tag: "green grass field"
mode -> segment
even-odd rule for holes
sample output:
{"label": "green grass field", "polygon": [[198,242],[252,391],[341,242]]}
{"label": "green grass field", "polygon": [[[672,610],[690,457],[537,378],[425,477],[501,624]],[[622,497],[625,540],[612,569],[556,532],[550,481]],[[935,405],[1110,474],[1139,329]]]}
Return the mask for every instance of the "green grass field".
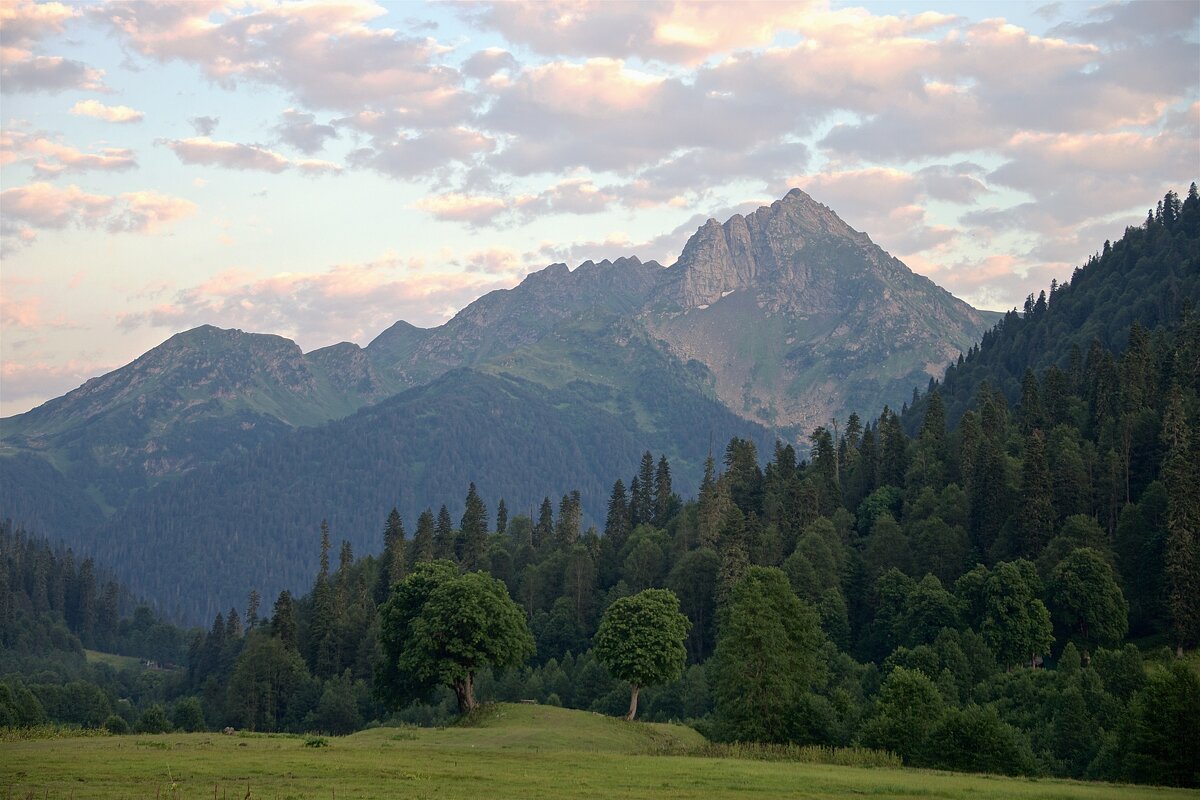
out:
{"label": "green grass field", "polygon": [[88,663],[102,663],[107,664],[117,670],[128,669],[138,670],[143,668],[141,659],[130,656],[125,656],[93,650],[84,649],[84,653]]}
{"label": "green grass field", "polygon": [[462,798],[469,800],[548,798],[829,798],[868,796],[879,798],[1069,798],[1197,797],[1195,792],[1050,780],[1027,780],[915,770],[849,767],[651,754],[696,747],[705,741],[696,732],[682,726],[629,723],[588,713],[541,706],[499,705],[486,710],[475,725],[440,729],[381,728],[327,741],[329,746],[309,747],[304,736],[193,734],[80,738],[0,743],[0,799],[17,798],[300,798]]}

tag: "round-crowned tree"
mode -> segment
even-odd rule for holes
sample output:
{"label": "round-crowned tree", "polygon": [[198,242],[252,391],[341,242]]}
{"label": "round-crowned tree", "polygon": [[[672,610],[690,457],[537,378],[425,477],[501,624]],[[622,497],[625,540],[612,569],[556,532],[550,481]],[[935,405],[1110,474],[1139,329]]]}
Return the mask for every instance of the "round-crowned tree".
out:
{"label": "round-crowned tree", "polygon": [[523,614],[510,597],[503,583],[481,572],[461,574],[454,563],[442,560],[419,564],[410,575],[393,587],[391,596],[380,610],[380,642],[383,656],[376,673],[376,694],[393,709],[424,698],[438,685],[449,686],[455,693],[461,714],[475,710],[474,674],[483,667],[503,668],[522,664],[534,651],[534,641]]}
{"label": "round-crowned tree", "polygon": [[626,720],[633,720],[636,714],[640,688],[665,683],[681,677],[686,658],[684,642],[692,624],[680,611],[679,598],[667,589],[647,589],[635,595],[618,599],[605,611],[594,640],[595,656],[613,676],[631,684],[631,698]]}

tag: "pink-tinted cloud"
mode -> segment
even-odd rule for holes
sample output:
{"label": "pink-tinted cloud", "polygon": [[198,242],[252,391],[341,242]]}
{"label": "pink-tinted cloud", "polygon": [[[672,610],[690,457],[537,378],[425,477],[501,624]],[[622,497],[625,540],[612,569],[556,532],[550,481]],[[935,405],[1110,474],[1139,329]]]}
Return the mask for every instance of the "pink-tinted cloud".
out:
{"label": "pink-tinted cloud", "polygon": [[176,330],[204,323],[272,332],[292,337],[308,349],[347,339],[365,343],[399,318],[423,325],[439,325],[448,315],[489,290],[511,286],[519,277],[509,272],[481,268],[495,255],[471,254],[468,261],[482,266],[472,270],[441,272],[414,269],[406,262],[392,255],[371,263],[338,265],[322,272],[286,273],[261,278],[242,271],[226,271],[202,283],[180,291],[168,302],[143,311],[120,314],[119,325],[127,330],[148,326]]}
{"label": "pink-tinted cloud", "polygon": [[81,15],[77,8],[59,2],[37,3],[26,0],[8,0],[0,4],[0,85],[5,93],[38,92],[42,91],[55,93],[70,89],[104,91],[103,70],[93,69],[84,63],[58,56],[39,55],[35,51],[43,38],[64,33],[69,21]]}
{"label": "pink-tinted cloud", "polygon": [[245,80],[284,88],[306,107],[355,111],[364,107],[413,109],[409,122],[415,127],[440,126],[463,119],[470,105],[455,71],[434,63],[442,48],[435,42],[387,28],[372,28],[369,24],[385,13],[384,7],[368,2],[257,5],[215,0],[197,0],[193,2],[112,4],[95,9],[92,14],[115,31],[135,52],[160,61],[180,60],[197,65],[209,78],[228,87]]}
{"label": "pink-tinted cloud", "polygon": [[145,113],[123,105],[109,106],[92,99],[76,102],[69,113],[81,116],[86,116],[114,123],[129,123],[142,121]]}
{"label": "pink-tinted cloud", "polygon": [[116,367],[116,363],[96,362],[90,360],[72,359],[62,363],[41,360],[27,361],[6,358],[0,365],[0,414],[4,416],[26,410],[44,398],[58,396],[80,385],[88,379],[105,373]]}
{"label": "pink-tinted cloud", "polygon": [[182,163],[193,165],[218,166],[230,169],[279,173],[294,167],[310,174],[341,172],[341,168],[331,162],[311,159],[294,161],[278,153],[257,145],[212,140],[206,137],[196,137],[180,140],[165,140],[161,142],[175,153]]}
{"label": "pink-tinted cloud", "polygon": [[450,192],[423,198],[415,203],[415,207],[427,213],[438,220],[464,222],[474,225],[480,225],[492,222],[499,215],[508,210],[509,204],[504,198],[473,195]]}
{"label": "pink-tinted cloud", "polygon": [[29,133],[15,129],[0,132],[0,167],[15,164],[27,164],[41,177],[52,177],[65,173],[79,173],[91,171],[126,171],[138,166],[131,150],[116,148],[105,148],[97,153],[85,153],[43,133]]}
{"label": "pink-tinted cloud", "polygon": [[103,227],[111,232],[151,233],[194,212],[196,207],[189,201],[151,191],[128,192],[115,196],[89,193],[74,184],[64,188],[45,182],[39,182],[0,191],[0,205],[6,210],[0,224],[0,234],[28,244],[36,238],[37,230],[61,230],[68,227],[91,228]]}
{"label": "pink-tinted cloud", "polygon": [[290,108],[283,112],[280,123],[274,128],[282,141],[306,154],[310,155],[323,149],[326,140],[337,136],[337,130],[333,125],[317,123],[315,115]]}

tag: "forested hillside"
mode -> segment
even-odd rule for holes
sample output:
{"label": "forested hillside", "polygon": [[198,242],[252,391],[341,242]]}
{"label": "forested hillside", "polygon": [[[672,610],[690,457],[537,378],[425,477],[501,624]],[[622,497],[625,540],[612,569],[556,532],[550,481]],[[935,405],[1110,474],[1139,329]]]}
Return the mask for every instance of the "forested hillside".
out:
{"label": "forested hillside", "polygon": [[[419,563],[441,558],[500,578],[525,614],[537,645],[530,666],[478,678],[481,699],[524,699],[620,714],[630,693],[601,666],[590,647],[602,614],[616,600],[653,586],[671,589],[692,625],[686,643],[688,665],[680,680],[645,692],[642,705],[649,719],[687,719],[714,740],[850,744],[895,751],[911,766],[1199,786],[1200,665],[1194,652],[1200,637],[1200,435],[1200,319],[1183,296],[1149,327],[1131,318],[1128,329],[1110,328],[1112,346],[1091,343],[1076,370],[1031,356],[1016,405],[998,389],[1006,373],[987,369],[992,350],[1014,353],[1016,333],[1082,306],[1109,313],[1089,292],[1123,293],[1119,286],[1086,283],[1093,261],[1067,286],[1004,324],[973,354],[980,383],[956,427],[936,386],[920,403],[923,412],[916,435],[907,435],[900,415],[886,408],[877,419],[814,429],[808,458],[779,442],[765,465],[753,440],[730,439],[719,464],[710,458],[696,501],[680,501],[669,460],[649,453],[611,485],[603,533],[583,530],[580,495],[565,482],[530,515],[485,505],[472,484],[457,522],[448,511],[376,515],[376,555],[361,556],[328,525],[304,540],[319,564],[310,594],[278,593],[269,616],[256,606],[221,614],[190,643],[185,677],[158,692],[159,701],[202,711],[207,726],[345,732],[388,714],[372,690],[379,664],[378,609],[395,583]],[[1156,259],[1162,247],[1194,252],[1200,201],[1193,190],[1176,213],[1155,215],[1111,249],[1144,240],[1143,258]],[[399,711],[398,719],[431,722],[449,715],[454,696],[444,693]],[[1089,304],[1057,307],[1060,291]],[[11,678],[8,695],[25,697],[22,679]]]}
{"label": "forested hillside", "polygon": [[[613,361],[611,369],[622,374],[622,392],[586,380],[586,364],[553,388],[519,377],[461,369],[328,426],[302,430],[267,443],[243,458],[228,460],[145,494],[112,520],[79,533],[80,545],[117,570],[135,591],[156,598],[166,610],[191,622],[204,619],[243,596],[249,585],[273,596],[281,589],[304,586],[317,563],[311,541],[318,522],[327,517],[332,530],[362,552],[375,546],[379,512],[395,506],[411,521],[431,498],[461,514],[461,497],[446,491],[474,480],[490,505],[504,498],[512,510],[530,513],[544,496],[567,487],[579,491],[586,518],[601,521],[614,470],[631,473],[646,444],[669,453],[683,477],[682,488],[693,493],[711,435],[719,442],[738,435],[763,444],[772,440],[768,431],[738,418],[701,392],[686,366],[651,349],[632,344],[616,350],[628,358]],[[600,335],[580,333],[593,348],[603,348]]]}

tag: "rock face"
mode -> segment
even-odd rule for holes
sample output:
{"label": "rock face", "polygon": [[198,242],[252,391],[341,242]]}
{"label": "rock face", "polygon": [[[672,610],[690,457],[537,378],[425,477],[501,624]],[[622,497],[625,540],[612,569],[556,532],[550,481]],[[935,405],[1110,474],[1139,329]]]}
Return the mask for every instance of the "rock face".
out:
{"label": "rock face", "polygon": [[722,225],[714,219],[708,220],[687,243],[679,259],[670,269],[657,298],[685,309],[710,305],[729,293],[740,289],[776,287],[784,289],[794,298],[804,297],[809,291],[810,265],[802,254],[824,247],[874,247],[867,236],[852,229],[827,207],[816,202],[800,189],[793,189],[784,198],[745,217],[736,214]]}
{"label": "rock face", "polygon": [[722,225],[710,219],[688,242],[678,261],[668,269],[644,322],[681,358],[698,360],[714,373],[718,398],[736,413],[795,437],[854,410],[873,415],[885,403],[900,405],[915,387],[940,374],[946,363],[977,340],[992,320],[907,268],[802,190],[792,189],[784,198],[745,217],[737,214]]}

